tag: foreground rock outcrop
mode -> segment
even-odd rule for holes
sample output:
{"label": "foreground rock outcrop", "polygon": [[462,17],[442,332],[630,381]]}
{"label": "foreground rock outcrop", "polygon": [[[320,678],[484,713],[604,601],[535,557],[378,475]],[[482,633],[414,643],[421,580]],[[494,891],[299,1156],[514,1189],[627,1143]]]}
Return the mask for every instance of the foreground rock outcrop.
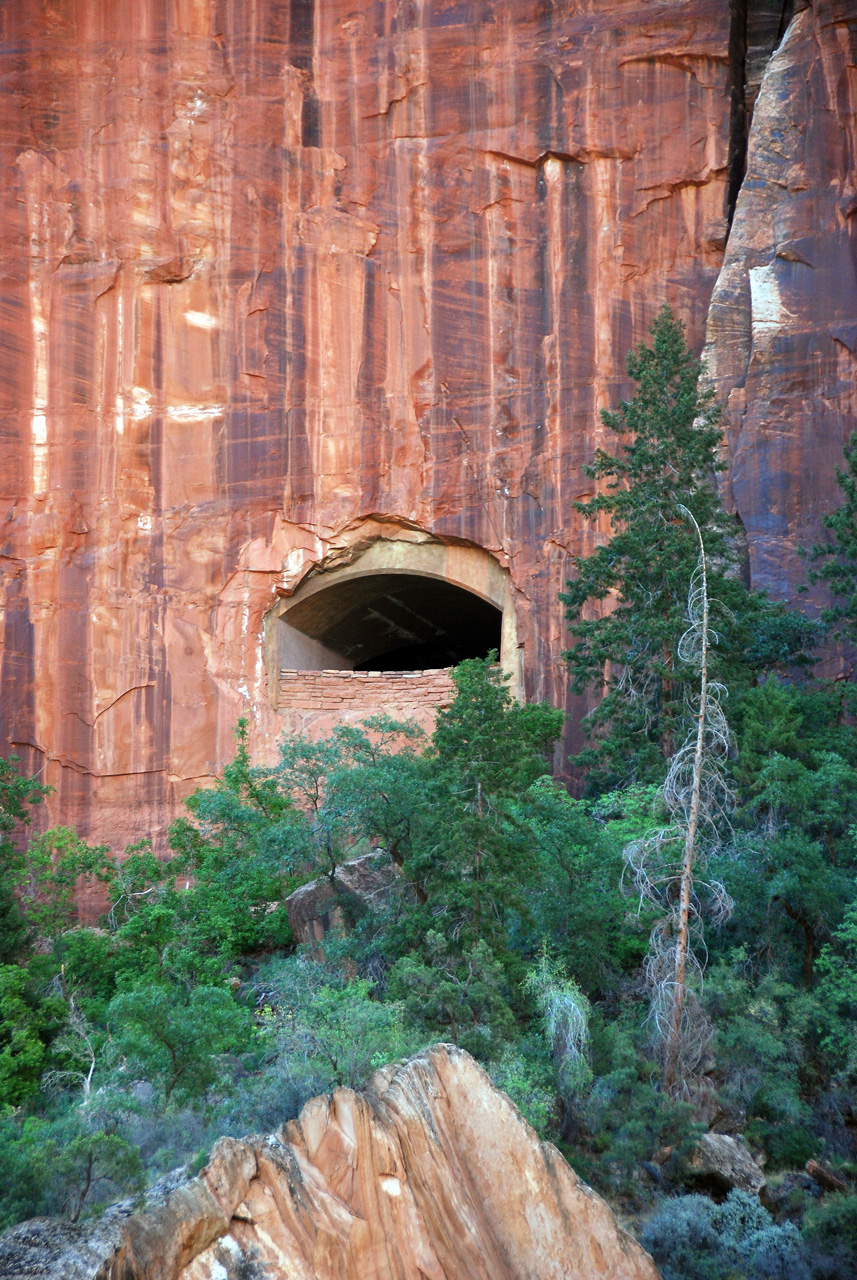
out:
{"label": "foreground rock outcrop", "polygon": [[610,1208],[575,1175],[553,1146],[543,1143],[468,1054],[452,1046],[438,1046],[404,1065],[379,1070],[360,1094],[345,1089],[308,1103],[298,1119],[269,1137],[219,1141],[199,1179],[164,1184],[144,1209],[116,1206],[96,1225],[76,1228],[43,1220],[22,1224],[0,1238],[0,1280],[35,1280],[35,1276],[71,1280],[311,1280],[659,1280],[650,1256],[618,1227]]}

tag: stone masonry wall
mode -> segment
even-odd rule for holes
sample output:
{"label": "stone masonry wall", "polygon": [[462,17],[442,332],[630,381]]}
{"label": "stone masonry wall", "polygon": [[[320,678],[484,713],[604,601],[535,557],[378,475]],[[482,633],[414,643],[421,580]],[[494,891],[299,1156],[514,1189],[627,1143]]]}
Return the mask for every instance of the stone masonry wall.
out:
{"label": "stone masonry wall", "polygon": [[344,670],[303,671],[284,669],[280,672],[278,705],[287,722],[289,732],[306,732],[315,738],[326,737],[339,722],[356,722],[378,714],[386,714],[400,720],[414,720],[427,732],[431,732],[437,711],[452,701],[454,688],[448,669],[431,669],[416,671],[371,672]]}

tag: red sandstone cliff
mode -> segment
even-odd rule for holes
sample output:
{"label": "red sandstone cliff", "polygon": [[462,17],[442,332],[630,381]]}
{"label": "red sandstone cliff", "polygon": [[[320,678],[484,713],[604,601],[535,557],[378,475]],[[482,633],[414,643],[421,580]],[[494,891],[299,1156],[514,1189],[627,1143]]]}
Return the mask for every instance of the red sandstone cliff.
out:
{"label": "red sandstone cliff", "polygon": [[200,1178],[157,1191],[142,1212],[118,1205],[98,1221],[78,1228],[41,1218],[11,1229],[0,1240],[0,1279],[132,1277],[136,1280],[219,1280],[250,1274],[264,1280],[525,1280],[659,1280],[649,1255],[618,1227],[609,1206],[578,1178],[551,1144],[542,1144],[514,1107],[467,1054],[451,1046],[438,1046],[407,1064],[378,1071],[362,1094],[343,1089],[307,1104],[299,1118],[268,1138],[221,1139]]}
{"label": "red sandstone cliff", "polygon": [[275,595],[373,514],[486,548],[512,571],[528,694],[562,698],[562,616],[556,601],[572,552],[588,545],[570,506],[589,486],[580,469],[602,437],[597,412],[620,392],[625,354],[668,298],[698,344],[722,252],[729,124],[728,7],[719,0],[686,0],[653,10],[650,1],[442,0],[292,0],[6,0],[0,11],[0,353],[0,520],[3,579],[2,738],[57,788],[50,815],[116,841],[162,828],[190,789],[223,767],[237,715],[249,710],[258,755],[269,749],[282,723],[269,704],[262,655],[262,620]]}
{"label": "red sandstone cliff", "polygon": [[[460,539],[487,549],[511,574],[527,693],[563,699],[561,589],[571,555],[591,545],[571,507],[589,488],[581,468],[603,437],[597,412],[624,391],[624,356],[668,299],[699,346],[725,243],[727,187],[740,179],[743,115],[789,6],[786,0],[750,0],[744,48],[725,0],[585,0],[377,0],[6,0],[0,11],[0,567],[2,571],[0,737],[56,787],[49,815],[116,843],[162,830],[188,791],[223,768],[237,715],[249,712],[257,759],[269,752],[283,722],[269,700],[262,621],[277,597],[331,550],[380,533]],[[788,543],[797,525],[789,512],[829,503],[828,472],[854,414],[849,189],[854,140],[853,23],[846,0],[818,0],[788,38],[801,57],[776,109],[795,115],[808,140],[784,188],[771,168],[765,218],[757,217],[745,185],[719,298],[746,296],[744,245],[775,258],[779,223],[797,219],[774,271],[813,272],[810,325],[761,379],[745,374],[747,342],[711,315],[712,366],[724,395],[743,388],[733,487],[762,582],[782,582],[768,534],[773,509]],[[801,439],[823,435],[809,474],[792,426],[796,404]],[[760,105],[753,128],[760,137],[773,108]]]}
{"label": "red sandstone cliff", "polygon": [[818,0],[795,17],[782,44],[768,64],[754,113],[746,176],[738,201],[722,270],[712,300],[704,352],[717,397],[725,405],[730,458],[729,489],[746,531],[753,581],[788,599],[807,572],[796,551],[818,539],[821,517],[841,501],[834,474],[850,431],[857,428],[857,10],[852,0]]}

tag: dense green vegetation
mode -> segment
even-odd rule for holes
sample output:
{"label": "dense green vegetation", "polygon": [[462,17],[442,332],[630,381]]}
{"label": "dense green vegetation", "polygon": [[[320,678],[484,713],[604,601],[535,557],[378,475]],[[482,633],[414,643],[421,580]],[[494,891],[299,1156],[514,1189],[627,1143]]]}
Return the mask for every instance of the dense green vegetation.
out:
{"label": "dense green vegetation", "polygon": [[[857,1270],[857,1211],[854,1088],[857,1071],[857,739],[854,684],[814,680],[810,658],[822,629],[743,585],[732,526],[715,493],[720,437],[715,413],[696,396],[698,368],[666,311],[628,365],[638,394],[605,419],[619,440],[619,454],[599,453],[591,469],[598,493],[578,511],[609,530],[603,544],[576,564],[564,598],[573,641],[568,663],[578,692],[595,691],[576,797],[550,777],[550,759],[563,722],[554,709],[516,704],[491,662],[467,661],[454,671],[456,696],[431,735],[384,718],[337,730],[325,744],[286,737],[275,768],[251,766],[246,724],[238,727],[235,758],[215,787],[195,793],[171,833],[172,858],[159,861],[145,844],[115,855],[61,828],[26,843],[24,825],[45,791],[9,761],[0,764],[0,1226],[45,1211],[77,1218],[182,1162],[198,1166],[215,1136],[274,1127],[319,1091],[362,1083],[376,1067],[439,1039],[453,1039],[475,1055],[541,1132],[559,1143],[577,1169],[640,1227],[667,1280],[843,1279]],[[697,668],[680,644],[699,547],[678,503],[695,516],[705,541],[716,636],[711,663],[729,719],[728,795],[700,835],[698,893],[717,880],[734,903],[730,917],[704,933],[705,982],[690,974],[701,1052],[663,1089],[650,1024],[646,957],[664,915],[654,896],[640,904],[627,873],[627,849],[666,820],[663,780],[692,720]],[[736,1192],[720,1205],[697,1192],[687,1154],[708,1125],[743,1136],[768,1165],[768,1205]],[[283,902],[291,890],[313,877],[327,877],[347,923],[320,951],[296,946]],[[845,524],[831,522],[834,539],[814,560],[838,568],[823,578],[838,593],[828,618],[845,636],[855,624],[855,564]],[[387,894],[372,905],[337,887],[336,867],[362,854],[394,869]],[[74,892],[82,877],[101,883],[108,907],[97,929],[75,925]],[[810,1157],[828,1165],[846,1190],[824,1194],[802,1168]]]}

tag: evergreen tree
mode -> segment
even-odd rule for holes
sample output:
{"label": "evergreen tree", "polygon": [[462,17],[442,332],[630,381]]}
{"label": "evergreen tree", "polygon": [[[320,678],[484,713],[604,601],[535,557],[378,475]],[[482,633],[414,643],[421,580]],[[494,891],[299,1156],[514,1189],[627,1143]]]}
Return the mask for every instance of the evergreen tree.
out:
{"label": "evergreen tree", "polygon": [[844,502],[837,510],[824,517],[823,523],[832,536],[826,544],[816,544],[809,553],[812,562],[825,561],[820,569],[811,569],[808,576],[812,583],[823,582],[829,589],[835,600],[834,604],[822,613],[823,620],[832,627],[834,634],[852,642],[857,641],[857,432],[852,432],[844,451],[846,470],[836,468],[836,478],[844,496]]}
{"label": "evergreen tree", "polygon": [[26,866],[26,854],[13,838],[17,824],[28,825],[30,821],[29,807],[39,803],[51,789],[19,773],[17,766],[19,762],[15,755],[5,759],[0,759],[0,963],[13,963],[19,958],[30,938],[30,928],[21,911],[16,891],[23,871]]}
{"label": "evergreen tree", "polygon": [[687,700],[698,674],[678,653],[678,642],[685,628],[688,592],[699,554],[693,525],[679,512],[680,504],[690,511],[705,541],[712,608],[712,677],[732,686],[760,671],[795,659],[812,640],[812,626],[746,588],[738,576],[733,523],[721,504],[714,478],[726,466],[720,456],[719,410],[698,387],[700,364],[685,343],[683,328],[665,305],[651,329],[652,345],[642,344],[630,353],[626,369],[637,385],[634,396],[601,419],[620,438],[621,452],[615,455],[599,449],[585,472],[596,482],[597,495],[574,506],[587,522],[608,524],[611,536],[589,556],[574,558],[574,575],[562,597],[574,646],[567,655],[574,691],[604,690],[599,705],[583,724],[591,744],[576,760],[596,770],[593,780],[613,785],[659,778],[684,733]]}

